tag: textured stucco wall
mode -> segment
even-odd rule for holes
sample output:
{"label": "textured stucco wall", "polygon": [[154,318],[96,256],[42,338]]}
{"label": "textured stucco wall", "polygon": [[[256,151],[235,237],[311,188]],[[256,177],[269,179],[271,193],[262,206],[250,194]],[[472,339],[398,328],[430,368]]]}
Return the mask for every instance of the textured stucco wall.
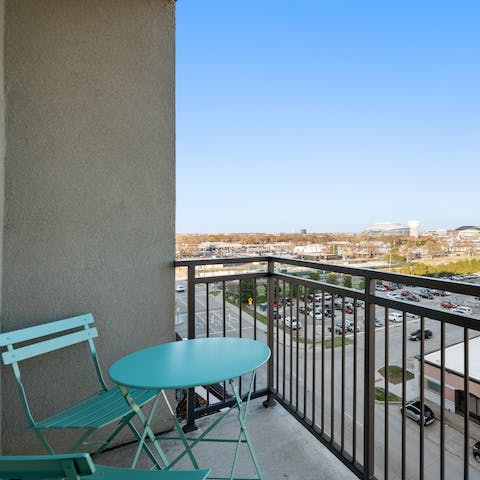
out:
{"label": "textured stucco wall", "polygon": [[[87,312],[94,313],[100,335],[97,347],[105,369],[126,352],[174,339],[173,284],[175,188],[174,169],[174,1],[163,0],[5,0],[5,58],[6,128],[5,211],[3,245],[2,331],[7,331]],[[79,347],[56,353],[38,361],[25,362],[29,389],[34,400],[34,414],[41,416],[71,402],[93,387],[93,370],[83,371],[88,361],[86,349]],[[42,451],[32,434],[24,431],[25,420],[10,372],[2,368],[2,433],[4,453]],[[167,425],[159,421],[157,428]]]}

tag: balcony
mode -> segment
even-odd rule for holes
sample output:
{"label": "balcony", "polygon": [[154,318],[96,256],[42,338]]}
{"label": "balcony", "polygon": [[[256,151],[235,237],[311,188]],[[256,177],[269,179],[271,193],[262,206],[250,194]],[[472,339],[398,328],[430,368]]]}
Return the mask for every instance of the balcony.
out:
{"label": "balcony", "polygon": [[[480,465],[472,454],[473,444],[480,439],[480,402],[477,336],[480,329],[480,285],[273,257],[176,261],[177,276],[184,275],[185,292],[177,292],[177,333],[184,338],[219,336],[244,336],[266,342],[272,350],[272,360],[258,375],[254,394],[255,402],[248,420],[266,478],[295,478],[321,478],[322,472],[329,471],[327,478],[438,478],[480,478]],[[201,392],[207,403],[194,409],[193,391],[188,392],[189,399],[186,417],[186,429],[204,421],[201,416],[214,412],[229,403],[228,392],[221,386]],[[421,410],[429,406],[436,418],[432,424],[417,423],[400,412],[414,411],[407,407],[410,400],[418,400]],[[435,292],[418,301],[413,297],[402,296],[400,292],[426,293]],[[456,303],[467,307],[465,311],[443,308],[441,304]],[[409,341],[410,332],[418,330],[415,341]],[[273,408],[263,408],[264,404],[278,404]]]}

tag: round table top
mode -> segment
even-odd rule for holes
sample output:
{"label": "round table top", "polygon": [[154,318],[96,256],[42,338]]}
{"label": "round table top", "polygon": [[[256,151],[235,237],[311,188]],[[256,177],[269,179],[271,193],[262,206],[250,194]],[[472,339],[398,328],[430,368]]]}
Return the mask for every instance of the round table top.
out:
{"label": "round table top", "polygon": [[270,358],[270,350],[267,345],[258,341],[244,338],[221,337],[186,340],[167,343],[137,351],[124,357],[113,364],[109,371],[110,377],[115,383],[132,388],[151,389],[177,389],[217,383],[234,378],[253,371],[265,363]]}

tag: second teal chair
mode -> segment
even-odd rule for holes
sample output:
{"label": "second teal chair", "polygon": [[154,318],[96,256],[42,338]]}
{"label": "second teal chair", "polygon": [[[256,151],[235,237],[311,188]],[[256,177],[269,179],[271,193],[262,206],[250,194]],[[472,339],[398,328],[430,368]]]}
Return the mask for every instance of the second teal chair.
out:
{"label": "second teal chair", "polygon": [[32,456],[8,456],[0,457],[0,478],[24,480],[35,479],[42,479],[46,480],[64,478],[68,480],[205,480],[210,470],[177,471],[155,470],[141,470],[111,467],[95,465],[88,454],[84,453],[76,454]]}

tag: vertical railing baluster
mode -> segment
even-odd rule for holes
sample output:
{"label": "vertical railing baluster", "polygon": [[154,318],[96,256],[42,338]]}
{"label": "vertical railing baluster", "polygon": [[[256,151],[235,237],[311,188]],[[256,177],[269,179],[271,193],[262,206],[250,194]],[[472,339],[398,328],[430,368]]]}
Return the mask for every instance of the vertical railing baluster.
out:
{"label": "vertical railing baluster", "polygon": [[[316,400],[316,317],[314,313],[312,324],[312,395],[312,412],[311,416],[312,420],[312,426],[316,425],[315,424]],[[307,328],[307,324],[305,322],[305,336],[306,337]],[[320,313],[322,320],[323,322],[323,313]],[[305,342],[308,340],[305,338]]]}
{"label": "vertical railing baluster", "polygon": [[[253,298],[254,328],[253,337],[255,341],[257,338],[257,278],[254,278],[254,289]],[[256,386],[256,377],[254,382]],[[256,390],[255,386],[253,390]]]}
{"label": "vertical railing baluster", "polygon": [[[188,293],[187,297],[188,307],[188,322],[187,331],[188,339],[195,339],[195,318],[196,314],[195,309],[195,265],[189,265],[187,272]],[[183,429],[186,432],[196,431],[197,427],[195,424],[195,393],[194,388],[189,388],[187,391],[187,402],[186,423]]]}
{"label": "vertical railing baluster", "polygon": [[402,413],[401,422],[401,476],[402,480],[406,480],[406,417],[405,413],[406,395],[406,372],[407,364],[406,366],[407,354],[407,335],[406,324],[405,320],[402,324],[402,398],[401,402],[402,404],[401,409]]}
{"label": "vertical railing baluster", "polygon": [[267,310],[267,343],[272,353],[267,365],[267,387],[268,391],[267,398],[263,403],[264,407],[269,407],[275,404],[272,394],[273,393],[274,371],[274,328],[273,313],[274,291],[275,286],[274,269],[275,264],[273,260],[269,258],[268,260],[267,275],[267,303],[268,301]]}
{"label": "vertical railing baluster", "polygon": [[222,286],[222,325],[223,337],[226,337],[226,307],[226,283],[227,282],[223,281]]}
{"label": "vertical railing baluster", "polygon": [[322,366],[321,375],[321,433],[324,434],[325,426],[325,339],[325,324],[326,320],[325,309],[325,291],[322,291],[322,316],[321,339],[321,362]]}
{"label": "vertical railing baluster", "polygon": [[341,411],[341,441],[340,450],[342,454],[344,453],[345,429],[345,337],[346,331],[345,314],[345,296],[342,296],[341,309],[342,307],[342,324],[341,347]]}
{"label": "vertical railing baluster", "polygon": [[[279,301],[279,308],[282,304],[283,318],[283,338],[282,359],[282,396],[285,400],[286,378],[286,334],[287,327],[286,322],[287,312],[288,308],[283,301],[285,294],[285,281],[283,281],[281,285],[284,287],[280,291],[280,296],[284,295],[282,299],[276,301]],[[292,331],[291,324],[292,319],[290,317],[290,336]]]}
{"label": "vertical railing baluster", "polygon": [[307,415],[307,388],[308,370],[307,365],[308,367],[307,348],[308,337],[306,328],[305,326],[304,343],[304,359],[303,382],[304,387],[303,392],[303,419],[306,419]]}
{"label": "vertical railing baluster", "polygon": [[205,335],[207,338],[210,337],[210,318],[209,289],[209,283],[205,283],[205,292],[206,300],[205,298],[206,312],[205,318],[206,324],[206,330]]}
{"label": "vertical railing baluster", "polygon": [[470,437],[469,430],[470,405],[469,380],[469,332],[468,328],[464,327],[464,394],[465,398],[464,405],[465,409],[464,410],[464,479],[469,480],[469,456],[470,452],[469,441]]}
{"label": "vertical railing baluster", "polygon": [[[289,358],[290,362],[289,375],[289,402],[291,406],[293,403],[293,346],[293,342],[292,331],[290,335],[289,350]],[[299,309],[298,290],[297,292],[296,305],[296,311],[295,316],[297,320],[297,328],[300,322]],[[292,315],[293,301],[293,294],[292,283],[290,283],[290,293],[291,313]],[[297,336],[298,334],[298,327],[297,329]]]}
{"label": "vertical railing baluster", "polygon": [[440,433],[440,480],[445,480],[445,324],[442,320],[441,325],[440,358],[441,371],[440,386]]}
{"label": "vertical railing baluster", "polygon": [[358,301],[354,298],[354,334],[353,357],[353,398],[352,423],[353,421],[352,430],[352,462],[355,463],[356,459],[356,448],[357,426],[357,355],[358,333]]}
{"label": "vertical railing baluster", "polygon": [[375,392],[374,388],[375,380],[375,332],[374,328],[375,308],[375,279],[366,276],[365,283],[365,294],[366,298],[365,307],[365,342],[364,365],[365,378],[364,397],[364,430],[363,475],[365,479],[371,478],[374,473],[375,433],[374,429],[375,403]]}
{"label": "vertical railing baluster", "polygon": [[[239,337],[242,337],[242,332],[243,328],[242,321],[242,287],[243,283],[241,279],[239,281],[239,328]],[[240,386],[241,388],[241,383]],[[241,396],[241,391],[240,394]]]}
{"label": "vertical railing baluster", "polygon": [[422,480],[424,479],[424,432],[425,420],[424,418],[425,414],[424,412],[425,408],[424,401],[425,403],[424,388],[425,379],[424,368],[424,353],[425,355],[424,334],[425,327],[424,322],[424,318],[425,317],[421,316],[420,323],[421,336],[420,353],[420,410],[421,410],[420,414],[421,418],[420,423],[420,438],[419,453],[420,457],[419,462],[419,479]]}
{"label": "vertical railing baluster", "polygon": [[330,408],[331,412],[330,425],[331,433],[331,437],[330,439],[332,443],[335,436],[334,432],[335,422],[335,411],[334,407],[335,403],[334,398],[335,400],[335,336],[335,307],[334,296],[332,292],[332,304],[331,331],[331,338],[330,336],[331,344],[330,346],[331,350],[331,382],[330,386],[331,390],[330,395],[331,397],[330,402],[331,406]]}
{"label": "vertical railing baluster", "polygon": [[[389,399],[388,401],[389,393],[389,371],[390,373],[389,364],[389,333],[390,329],[387,323],[385,330],[384,347],[385,388],[384,401],[384,476],[385,480],[389,479],[388,478],[389,464],[388,460],[389,446]],[[406,323],[405,317],[403,322]]]}

